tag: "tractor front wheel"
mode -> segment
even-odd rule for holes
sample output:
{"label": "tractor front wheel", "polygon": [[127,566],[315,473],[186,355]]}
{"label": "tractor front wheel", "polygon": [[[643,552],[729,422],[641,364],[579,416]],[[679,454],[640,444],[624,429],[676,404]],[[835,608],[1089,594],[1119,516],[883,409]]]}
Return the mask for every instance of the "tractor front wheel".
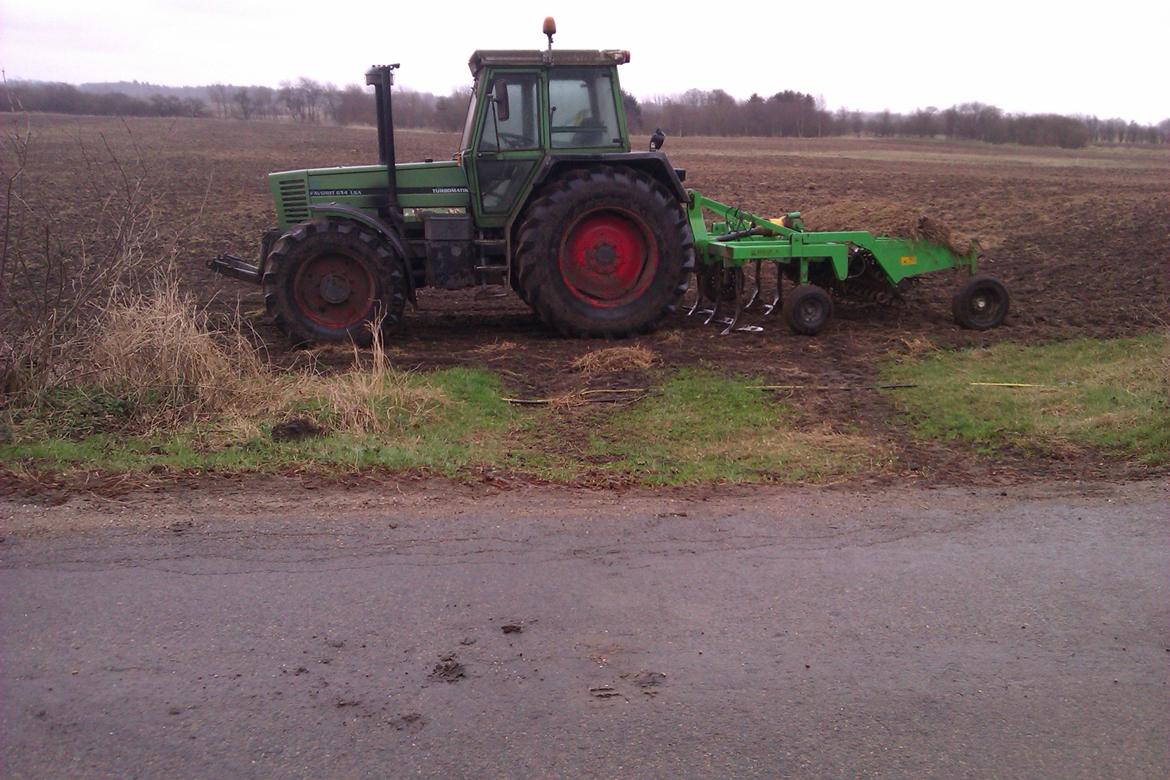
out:
{"label": "tractor front wheel", "polygon": [[981,276],[970,280],[956,293],[952,301],[952,312],[955,320],[962,327],[975,330],[986,330],[997,326],[1002,323],[1008,312],[1009,304],[1009,296],[1003,284],[993,277]]}
{"label": "tractor front wheel", "polygon": [[366,346],[372,341],[371,323],[380,318],[382,329],[388,329],[400,321],[405,301],[405,280],[402,262],[389,244],[378,234],[353,222],[317,219],[296,226],[277,241],[267,259],[263,281],[267,311],[296,346],[324,342],[347,341]]}
{"label": "tractor front wheel", "polygon": [[829,294],[821,287],[810,284],[803,284],[796,287],[785,296],[783,307],[783,316],[790,329],[796,334],[814,336],[822,330],[832,315],[833,305]]}
{"label": "tractor front wheel", "polygon": [[693,240],[682,208],[667,191],[650,176],[631,169],[609,166],[573,171],[556,179],[535,195],[520,225],[516,256],[520,294],[546,322],[567,335],[590,337],[621,337],[650,330],[677,308],[695,264]]}

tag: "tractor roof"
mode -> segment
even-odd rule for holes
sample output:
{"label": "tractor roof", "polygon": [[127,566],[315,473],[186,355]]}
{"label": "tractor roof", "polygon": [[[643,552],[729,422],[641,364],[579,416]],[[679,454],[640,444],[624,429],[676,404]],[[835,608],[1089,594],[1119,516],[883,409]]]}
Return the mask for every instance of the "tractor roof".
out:
{"label": "tractor roof", "polygon": [[469,59],[469,67],[473,76],[478,76],[484,67],[491,65],[524,66],[604,66],[628,63],[630,59],[630,52],[622,50],[554,50],[550,51],[532,50],[476,50]]}

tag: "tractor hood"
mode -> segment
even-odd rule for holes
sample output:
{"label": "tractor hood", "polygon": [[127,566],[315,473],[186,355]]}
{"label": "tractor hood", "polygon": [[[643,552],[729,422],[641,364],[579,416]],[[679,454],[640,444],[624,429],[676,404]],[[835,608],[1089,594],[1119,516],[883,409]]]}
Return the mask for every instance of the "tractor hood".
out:
{"label": "tractor hood", "polygon": [[[279,227],[283,230],[310,217],[309,204],[339,203],[373,212],[381,206],[386,195],[387,173],[384,164],[285,171],[269,174],[269,186],[275,202]],[[400,164],[396,166],[399,200],[403,209],[438,208],[467,208],[469,203],[468,184],[465,170],[453,161]]]}

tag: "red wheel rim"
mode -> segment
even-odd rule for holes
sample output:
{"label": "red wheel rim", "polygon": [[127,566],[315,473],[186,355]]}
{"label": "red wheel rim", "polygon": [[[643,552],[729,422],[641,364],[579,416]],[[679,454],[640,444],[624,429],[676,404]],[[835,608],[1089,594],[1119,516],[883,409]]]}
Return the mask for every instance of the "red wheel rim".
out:
{"label": "red wheel rim", "polygon": [[632,212],[607,209],[588,213],[578,218],[567,232],[561,246],[558,261],[563,281],[574,295],[594,306],[608,308],[621,306],[633,302],[644,293],[654,278],[658,263],[658,254],[654,240],[644,223]]}
{"label": "red wheel rim", "polygon": [[367,316],[374,299],[374,283],[372,275],[362,264],[347,256],[327,253],[302,264],[296,273],[293,282],[294,299],[300,311],[314,323],[328,328],[345,329],[361,321]]}

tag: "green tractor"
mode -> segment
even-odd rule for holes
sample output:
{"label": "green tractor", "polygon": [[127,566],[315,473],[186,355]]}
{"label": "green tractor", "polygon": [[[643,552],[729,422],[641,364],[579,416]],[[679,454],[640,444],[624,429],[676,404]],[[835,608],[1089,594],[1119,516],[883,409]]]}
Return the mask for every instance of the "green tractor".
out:
{"label": "green tractor", "polygon": [[268,176],[277,211],[277,227],[263,235],[258,265],[224,254],[209,263],[217,272],[263,284],[268,312],[294,343],[345,341],[369,343],[371,321],[390,329],[400,321],[404,307],[424,285],[448,290],[488,284],[508,284],[552,327],[573,336],[618,337],[649,330],[677,308],[696,263],[681,172],[673,168],[661,151],[631,152],[616,67],[629,61],[629,52],[552,50],[552,20],[546,21],[547,51],[475,51],[469,63],[475,82],[459,149],[452,160],[395,165],[391,91],[395,65],[373,67],[365,76],[376,92],[379,165],[279,172]]}
{"label": "green tractor", "polygon": [[[976,276],[978,248],[956,249],[946,236],[926,231],[906,239],[862,232],[807,232],[797,211],[771,220],[722,204],[684,188],[685,171],[673,168],[661,150],[664,134],[656,130],[646,151],[631,151],[617,69],[630,60],[628,51],[552,50],[555,23],[546,18],[547,51],[476,51],[468,62],[475,81],[460,145],[452,160],[395,164],[391,87],[395,65],[373,67],[365,79],[375,90],[380,164],[288,171],[268,175],[277,215],[277,227],[263,234],[258,264],[225,253],[208,264],[216,271],[263,285],[268,313],[296,345],[330,341],[370,342],[374,325],[392,329],[422,286],[450,289],[507,283],[545,322],[567,336],[614,338],[651,330],[677,309],[694,273],[697,293],[688,313],[725,326],[722,333],[761,331],[758,325],[739,325],[741,313],[757,304],[765,315],[777,310],[795,334],[816,335],[831,317],[833,296],[865,295],[881,300],[898,299],[914,276],[947,269],[965,270],[972,278],[954,296],[953,311],[958,324],[978,330],[998,326],[1008,311],[1008,293],[997,279]],[[745,305],[745,269],[755,268],[754,288]],[[776,267],[768,286],[760,269],[766,260]]]}

